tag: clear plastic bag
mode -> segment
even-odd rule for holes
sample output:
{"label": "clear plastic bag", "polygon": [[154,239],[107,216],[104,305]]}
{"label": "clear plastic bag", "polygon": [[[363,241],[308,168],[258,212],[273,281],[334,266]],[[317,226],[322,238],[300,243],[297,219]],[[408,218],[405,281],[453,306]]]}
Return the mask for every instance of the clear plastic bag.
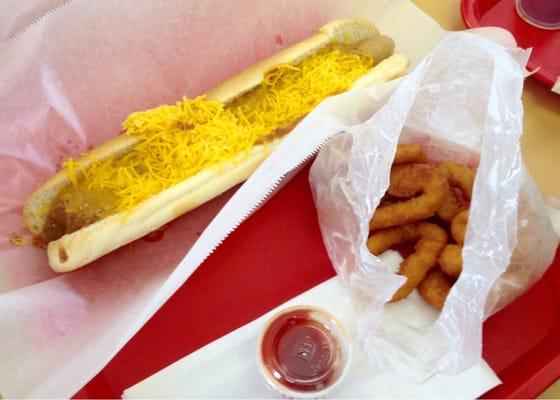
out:
{"label": "clear plastic bag", "polygon": [[[507,304],[538,280],[552,261],[558,243],[543,200],[523,164],[519,140],[522,130],[523,111],[521,97],[525,66],[530,52],[519,49],[508,49],[469,33],[451,33],[415,68],[371,118],[331,140],[320,152],[311,169],[310,179],[325,245],[335,268],[349,288],[358,307],[360,344],[365,354],[376,366],[421,380],[438,373],[452,374],[465,370],[480,359],[482,347],[482,324],[484,319]],[[451,160],[478,167],[471,203],[469,220],[463,252],[463,271],[451,290],[442,311],[434,322],[420,327],[403,320],[389,330],[380,325],[385,305],[405,279],[388,270],[378,258],[369,253],[365,245],[368,235],[368,223],[388,187],[390,170],[397,143],[422,143],[432,161]]]}

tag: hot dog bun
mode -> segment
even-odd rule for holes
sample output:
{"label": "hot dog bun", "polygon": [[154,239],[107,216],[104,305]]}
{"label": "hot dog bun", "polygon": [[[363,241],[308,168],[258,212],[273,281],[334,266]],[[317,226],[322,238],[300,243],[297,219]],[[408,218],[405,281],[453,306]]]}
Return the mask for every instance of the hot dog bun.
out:
{"label": "hot dog bun", "polygon": [[[129,211],[116,213],[48,243],[47,252],[50,266],[57,272],[68,272],[83,266],[112,251],[155,230],[181,215],[210,200],[246,179],[260,164],[282,138],[278,138],[265,145],[256,145],[247,156],[229,162],[219,168],[208,168],[150,197]],[[386,81],[404,74],[408,65],[406,58],[398,54],[392,55],[394,46],[392,40],[379,34],[377,28],[367,21],[356,19],[337,20],[324,26],[314,35],[260,62],[249,69],[229,79],[205,95],[210,100],[218,100],[226,104],[260,85],[266,72],[277,65],[285,63],[297,63],[330,44],[354,45],[367,40],[368,51],[375,60],[376,66],[354,83],[360,87]],[[24,218],[27,228],[36,235],[41,235],[48,221],[44,211],[50,207],[62,190],[72,184],[64,169],[50,179],[27,199],[24,210]],[[89,152],[77,160],[85,170],[93,163],[92,159],[102,160],[128,153],[139,141],[138,137],[121,135]]]}

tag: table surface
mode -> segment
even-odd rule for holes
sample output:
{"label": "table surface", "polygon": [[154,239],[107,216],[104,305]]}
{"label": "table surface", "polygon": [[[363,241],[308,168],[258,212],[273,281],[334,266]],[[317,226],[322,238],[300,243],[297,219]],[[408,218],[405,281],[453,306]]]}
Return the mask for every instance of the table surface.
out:
{"label": "table surface", "polygon": [[[523,156],[528,169],[543,193],[560,198],[560,181],[554,171],[560,172],[560,96],[551,92],[542,84],[533,77],[526,80],[522,98],[525,112],[524,119],[524,132],[521,140]],[[462,30],[466,28],[462,20],[460,12],[460,0],[412,0],[417,6],[437,21],[445,30]],[[558,381],[540,395],[540,398],[560,398],[560,381]]]}

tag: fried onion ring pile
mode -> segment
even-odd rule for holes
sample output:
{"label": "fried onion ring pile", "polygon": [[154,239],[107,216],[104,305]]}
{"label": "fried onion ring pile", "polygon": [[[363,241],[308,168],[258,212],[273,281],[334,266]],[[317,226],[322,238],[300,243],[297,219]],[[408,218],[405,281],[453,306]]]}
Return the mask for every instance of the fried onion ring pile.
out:
{"label": "fried onion ring pile", "polygon": [[377,255],[404,243],[414,244],[414,249],[401,263],[398,273],[406,278],[405,282],[397,291],[390,301],[394,302],[405,298],[416,288],[427,303],[441,311],[447,296],[462,269],[462,251],[468,219],[468,203],[471,198],[476,171],[452,161],[445,161],[436,166],[428,164],[428,158],[420,145],[398,145],[390,177],[390,184],[386,194],[370,221],[370,235],[367,242],[367,247],[372,254]]}

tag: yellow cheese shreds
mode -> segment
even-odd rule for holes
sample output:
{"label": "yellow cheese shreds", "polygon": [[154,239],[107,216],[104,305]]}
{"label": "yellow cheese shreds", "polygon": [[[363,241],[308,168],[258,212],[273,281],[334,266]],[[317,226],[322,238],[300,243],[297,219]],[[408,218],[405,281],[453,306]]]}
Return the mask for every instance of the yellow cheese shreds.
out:
{"label": "yellow cheese shreds", "polygon": [[23,238],[25,237],[15,234],[13,234],[10,238],[10,242],[15,245],[20,246],[25,246],[30,244],[32,242],[27,238]]}
{"label": "yellow cheese shreds", "polygon": [[[297,65],[283,64],[266,73],[261,85],[227,105],[200,97],[189,99],[185,98],[174,105],[165,105],[149,110],[131,114],[123,124],[127,135],[137,136],[142,140],[133,150],[121,157],[95,162],[84,174],[78,185],[84,185],[87,190],[116,195],[118,200],[109,214],[130,209],[149,197],[209,167],[216,167],[240,154],[247,154],[257,142],[262,142],[275,131],[290,126],[308,113],[326,97],[348,90],[354,81],[366,73],[372,67],[372,60],[365,56],[330,48],[325,48]],[[65,164],[71,182],[76,183],[76,163],[72,161]]]}

